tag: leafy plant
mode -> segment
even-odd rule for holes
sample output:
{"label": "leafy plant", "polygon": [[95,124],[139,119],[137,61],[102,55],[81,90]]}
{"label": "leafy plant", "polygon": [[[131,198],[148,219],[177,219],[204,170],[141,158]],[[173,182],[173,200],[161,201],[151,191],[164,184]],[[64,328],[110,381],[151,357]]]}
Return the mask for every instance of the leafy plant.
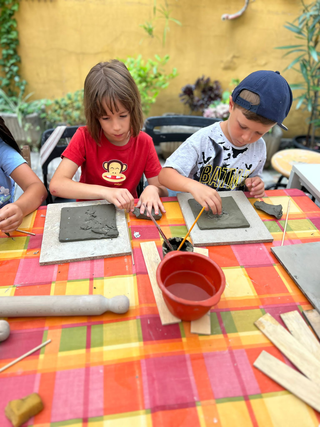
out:
{"label": "leafy plant", "polygon": [[85,124],[86,120],[85,120],[83,104],[83,90],[78,90],[72,93],[68,93],[63,97],[50,101],[47,105],[45,118],[47,123],[47,127],[54,127],[61,124],[70,125],[74,125]]}
{"label": "leafy plant", "polygon": [[163,46],[165,45],[168,31],[170,31],[170,22],[173,22],[180,26],[182,25],[181,22],[176,19],[171,17],[171,11],[169,8],[167,0],[164,0],[164,4],[162,4],[157,8],[157,0],[154,0],[153,9],[153,18],[151,21],[147,21],[143,24],[140,25],[144,30],[147,34],[147,35],[151,37],[155,37],[159,39],[155,34],[155,28],[156,28],[155,24],[160,14],[160,19],[164,19],[164,25],[163,29],[162,42]]}
{"label": "leafy plant", "polygon": [[179,95],[181,102],[188,106],[193,113],[198,111],[202,112],[211,104],[215,101],[221,101],[222,97],[222,88],[220,84],[217,80],[212,82],[209,77],[201,76],[203,77],[198,78],[193,85],[189,84],[183,87],[182,91]]}
{"label": "leafy plant", "polygon": [[26,116],[30,114],[35,113],[39,114],[41,118],[46,117],[45,108],[51,102],[45,99],[30,101],[28,101],[33,94],[31,93],[25,96],[24,96],[22,90],[18,96],[9,96],[0,88],[0,111],[3,113],[9,113],[17,115],[18,122],[20,127],[23,128],[23,120]]}
{"label": "leafy plant", "polygon": [[319,89],[320,91],[319,43],[320,31],[320,0],[313,1],[312,3],[308,4],[301,0],[302,8],[301,15],[295,19],[292,23],[288,23],[284,27],[295,34],[296,38],[303,42],[300,44],[276,47],[279,49],[288,50],[284,56],[298,54],[285,69],[292,69],[299,73],[302,78],[302,82],[290,85],[293,90],[302,90],[301,94],[296,98],[297,102],[296,109],[301,108],[309,112],[308,123],[308,128],[306,140],[306,146],[312,148],[315,144],[315,135],[316,131],[320,126]]}
{"label": "leafy plant", "polygon": [[19,0],[0,0],[0,49],[1,53],[0,64],[0,68],[2,72],[0,78],[0,87],[10,96],[18,96],[18,92],[23,94],[25,90],[26,82],[20,78],[20,65],[21,59],[17,52],[17,50],[19,43],[19,37],[17,29],[17,23],[14,17],[19,8]]}
{"label": "leafy plant", "polygon": [[150,110],[152,104],[154,104],[161,90],[165,89],[169,84],[170,80],[177,76],[177,72],[176,68],[173,68],[171,73],[167,74],[166,73],[164,68],[169,59],[169,55],[166,55],[162,58],[155,54],[155,59],[149,59],[145,61],[142,58],[140,54],[137,58],[128,57],[124,62],[136,83],[138,87],[141,97],[142,107],[143,113],[147,116]]}
{"label": "leafy plant", "polygon": [[229,100],[233,89],[240,83],[240,79],[232,79],[230,84],[228,85],[232,88],[231,92],[230,90],[225,90],[222,94],[222,98],[223,99],[214,101],[213,103],[208,106],[208,108],[204,109],[203,115],[204,117],[219,118],[226,120],[229,116]]}

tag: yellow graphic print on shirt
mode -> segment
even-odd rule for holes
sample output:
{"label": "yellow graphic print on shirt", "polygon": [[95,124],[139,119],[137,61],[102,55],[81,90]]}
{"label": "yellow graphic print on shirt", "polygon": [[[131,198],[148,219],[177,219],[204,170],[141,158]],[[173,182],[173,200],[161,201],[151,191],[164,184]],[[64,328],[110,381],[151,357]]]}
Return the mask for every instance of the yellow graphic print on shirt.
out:
{"label": "yellow graphic print on shirt", "polygon": [[111,160],[107,162],[104,162],[102,166],[106,171],[106,172],[102,174],[103,179],[116,185],[126,180],[126,177],[122,172],[126,171],[128,166],[127,165],[118,160]]}
{"label": "yellow graphic print on shirt", "polygon": [[214,171],[212,165],[207,165],[202,168],[200,177],[199,182],[200,182],[213,188],[232,190],[241,186],[250,174],[250,169],[245,170],[232,168],[233,169],[222,166],[215,166]]}

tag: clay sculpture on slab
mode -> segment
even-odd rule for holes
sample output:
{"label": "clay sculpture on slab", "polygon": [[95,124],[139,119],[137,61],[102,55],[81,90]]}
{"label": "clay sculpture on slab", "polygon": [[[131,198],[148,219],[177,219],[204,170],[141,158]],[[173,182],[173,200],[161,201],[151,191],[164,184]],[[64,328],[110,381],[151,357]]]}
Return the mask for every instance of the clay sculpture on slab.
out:
{"label": "clay sculpture on slab", "polygon": [[[146,210],[144,214],[141,214],[140,212],[140,208],[135,207],[133,213],[136,217],[138,219],[144,219],[151,220],[151,219],[148,215],[147,217]],[[155,215],[155,214],[153,207],[151,213],[156,220],[158,220],[162,218],[162,213],[159,211],[158,215]]]}
{"label": "clay sculpture on slab", "polygon": [[5,414],[7,418],[12,422],[13,427],[19,427],[27,421],[32,417],[36,415],[43,410],[43,403],[40,397],[37,393],[33,393],[22,399],[13,400],[9,402],[5,408]]}
{"label": "clay sculpture on slab", "polygon": [[281,218],[283,214],[283,210],[282,205],[275,205],[269,204],[263,201],[256,201],[254,204],[255,207],[260,210],[263,211],[268,214],[277,218],[277,219],[281,219]]}
{"label": "clay sculpture on slab", "polygon": [[9,337],[10,333],[10,327],[8,322],[4,320],[0,320],[0,342],[5,340]]}
{"label": "clay sculpture on slab", "polygon": [[118,237],[119,234],[116,223],[116,210],[114,205],[108,204],[109,205],[104,204],[102,205],[82,206],[76,207],[65,207],[61,209],[61,215],[59,239],[60,242],[66,242],[101,239],[109,239]]}
{"label": "clay sculpture on slab", "polygon": [[129,306],[129,300],[127,296],[123,295],[114,297],[109,299],[101,295],[62,295],[58,296],[38,296],[6,297],[0,298],[0,312],[3,317],[35,317],[58,316],[83,316],[100,315],[108,311],[119,314],[127,313]]}
{"label": "clay sculpture on slab", "polygon": [[[197,224],[200,230],[222,229],[231,228],[245,228],[250,227],[250,225],[242,213],[234,199],[231,196],[222,198],[222,215],[213,214],[211,210],[207,211],[204,211],[198,220]],[[202,207],[197,201],[193,199],[189,199],[188,202],[191,208],[193,214],[196,219],[202,208]]]}

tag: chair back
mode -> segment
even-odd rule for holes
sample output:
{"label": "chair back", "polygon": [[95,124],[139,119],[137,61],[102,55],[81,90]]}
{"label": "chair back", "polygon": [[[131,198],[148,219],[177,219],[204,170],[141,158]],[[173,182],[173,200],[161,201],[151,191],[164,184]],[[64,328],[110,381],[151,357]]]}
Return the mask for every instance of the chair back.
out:
{"label": "chair back", "polygon": [[[183,142],[200,128],[206,127],[216,122],[221,121],[221,119],[213,118],[208,118],[201,116],[174,115],[172,116],[156,116],[147,118],[144,124],[145,129],[144,130],[147,134],[151,136],[155,145],[165,142]],[[171,129],[167,127],[178,127],[182,127],[179,129]]]}
{"label": "chair back", "polygon": [[[48,192],[48,196],[46,200],[46,204],[47,204],[59,201],[60,202],[67,201],[70,199],[63,199],[59,198],[54,200],[52,196],[49,191],[48,178],[48,167],[52,160],[56,159],[61,157],[61,155],[69,143],[71,139],[77,130],[79,126],[69,126],[65,128],[65,129],[54,147],[44,162],[42,162],[42,167],[43,181],[46,188]],[[43,132],[41,139],[41,147],[42,148],[48,139],[55,130],[54,128],[47,130]],[[40,154],[41,150],[40,148]]]}

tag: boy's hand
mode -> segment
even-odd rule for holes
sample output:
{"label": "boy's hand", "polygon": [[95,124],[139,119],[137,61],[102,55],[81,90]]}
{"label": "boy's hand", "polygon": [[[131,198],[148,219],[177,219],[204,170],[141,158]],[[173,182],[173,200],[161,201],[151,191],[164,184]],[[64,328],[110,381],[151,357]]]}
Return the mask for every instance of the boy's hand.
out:
{"label": "boy's hand", "polygon": [[130,192],[126,189],[122,189],[106,188],[106,193],[104,196],[105,200],[109,201],[109,202],[114,204],[117,208],[127,210],[127,212],[132,212],[134,209],[134,199]]}
{"label": "boy's hand", "polygon": [[245,181],[245,184],[248,189],[250,193],[250,196],[252,196],[256,198],[260,198],[265,196],[264,185],[264,184],[260,177],[256,176],[255,177],[249,178],[248,177]]}
{"label": "boy's hand", "polygon": [[20,207],[14,203],[12,203],[5,205],[0,211],[0,230],[3,232],[8,233],[13,231],[17,229],[22,222],[22,221],[24,217],[23,213]]}
{"label": "boy's hand", "polygon": [[154,209],[155,216],[159,214],[159,209],[163,212],[165,212],[165,209],[163,205],[159,196],[159,190],[156,186],[152,185],[148,185],[144,190],[141,195],[137,204],[137,208],[140,208],[140,212],[141,214],[145,213],[146,209],[146,213],[149,217],[149,211],[150,213],[153,207]]}
{"label": "boy's hand", "polygon": [[189,186],[189,192],[193,195],[194,199],[204,207],[206,211],[212,210],[213,214],[222,214],[222,205],[221,198],[217,191],[207,186],[196,181],[192,181]]}

